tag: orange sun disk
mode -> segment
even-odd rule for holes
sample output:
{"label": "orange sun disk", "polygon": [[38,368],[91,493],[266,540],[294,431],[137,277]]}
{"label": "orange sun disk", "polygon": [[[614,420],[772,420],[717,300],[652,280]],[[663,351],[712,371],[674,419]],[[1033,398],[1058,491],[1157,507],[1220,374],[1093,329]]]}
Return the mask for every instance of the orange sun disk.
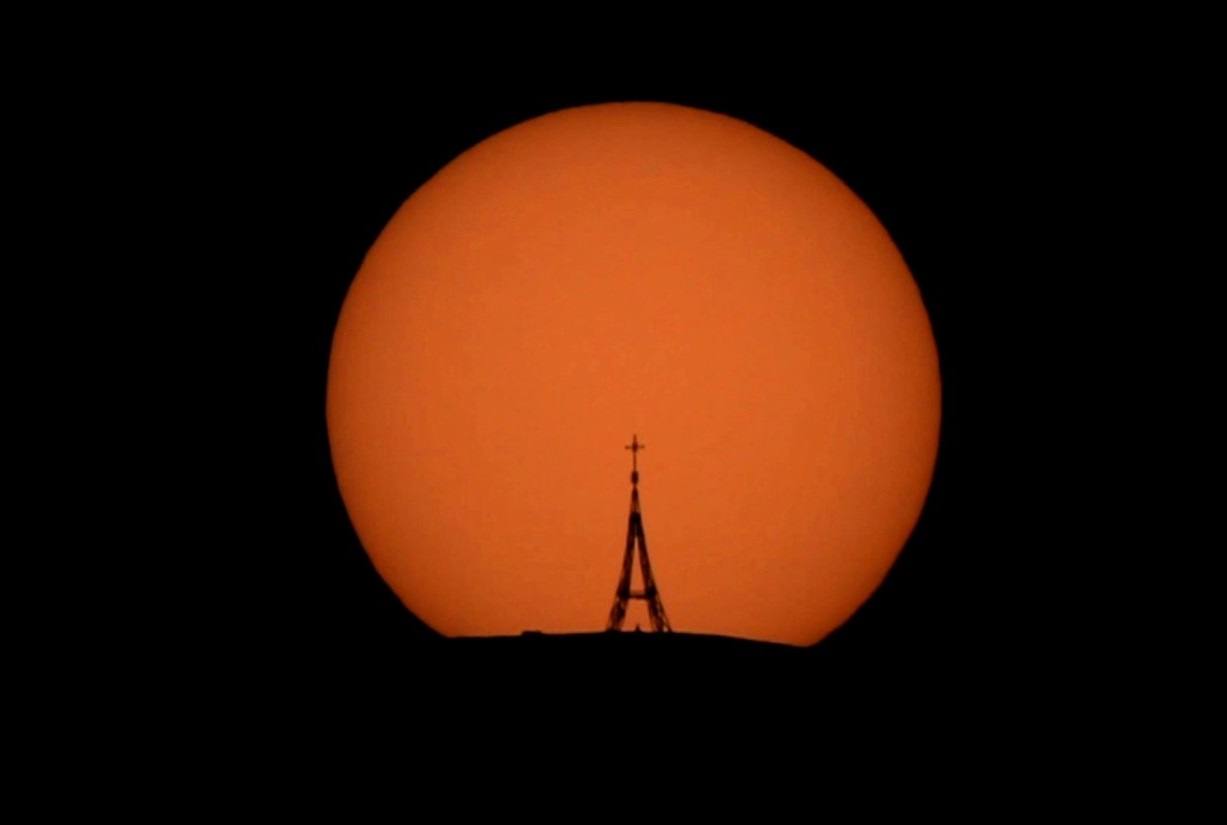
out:
{"label": "orange sun disk", "polygon": [[[639,457],[642,510],[655,578],[674,629],[811,645],[846,620],[881,582],[910,534],[924,503],[936,456],[941,406],[937,351],[918,288],[883,226],[844,184],[808,155],[747,123],[714,113],[667,104],[627,103],[572,108],[537,118],[501,132],[460,155],[406,200],[371,248],[346,297],[335,333],[329,369],[326,419],[339,487],[357,534],[380,574],[414,614],[447,636],[602,631],[614,595],[625,541],[630,465],[623,447],[636,432],[651,447]],[[633,602],[626,627],[649,626],[641,602]]]}

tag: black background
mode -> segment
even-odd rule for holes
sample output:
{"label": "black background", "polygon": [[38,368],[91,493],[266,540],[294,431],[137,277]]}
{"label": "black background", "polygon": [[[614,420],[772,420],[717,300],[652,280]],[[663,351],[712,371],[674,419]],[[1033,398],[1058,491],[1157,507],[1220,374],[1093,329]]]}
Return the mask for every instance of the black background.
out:
{"label": "black background", "polygon": [[[1062,678],[1061,656],[1072,630],[1060,608],[1061,577],[1075,566],[1070,535],[1059,529],[1058,474],[1045,460],[1056,428],[1048,401],[1066,378],[1051,370],[1064,322],[1053,296],[1061,270],[1042,263],[1062,242],[1064,201],[1051,188],[1053,158],[1069,150],[1058,142],[1066,109],[1044,86],[1002,77],[894,75],[855,83],[793,71],[785,77],[599,80],[450,85],[347,83],[266,78],[218,106],[223,118],[200,126],[193,145],[191,184],[202,190],[201,293],[183,296],[193,320],[195,388],[182,401],[193,423],[180,442],[189,445],[192,503],[170,523],[188,526],[209,584],[191,595],[192,638],[191,671],[226,695],[304,694],[318,707],[351,707],[375,696],[462,695],[557,693],[559,681],[588,696],[632,683],[674,694],[702,673],[712,705],[742,689],[794,696],[836,684],[1000,701],[1049,689]],[[657,100],[695,106],[744,119],[808,152],[848,184],[883,222],[918,282],[936,335],[943,385],[942,436],[932,489],[914,533],[882,586],[852,619],[817,647],[757,665],[678,652],[670,665],[614,667],[573,651],[534,659],[513,645],[463,657],[405,610],[370,565],[345,514],[331,470],[324,414],[327,358],[340,305],[367,249],[401,203],[454,156],[501,129],[562,107],[616,100]],[[620,536],[611,536],[611,598]],[[609,605],[593,605],[594,631]]]}

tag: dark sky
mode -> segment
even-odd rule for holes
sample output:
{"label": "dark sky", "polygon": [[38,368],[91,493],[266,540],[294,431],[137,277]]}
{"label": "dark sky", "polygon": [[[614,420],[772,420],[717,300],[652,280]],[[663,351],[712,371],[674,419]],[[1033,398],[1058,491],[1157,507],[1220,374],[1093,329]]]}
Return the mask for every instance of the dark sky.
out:
{"label": "dark sky", "polygon": [[[206,201],[231,266],[214,270],[207,293],[222,314],[203,348],[217,392],[197,399],[213,433],[197,445],[204,456],[195,484],[210,492],[195,533],[213,587],[201,596],[199,649],[230,679],[265,686],[344,686],[359,692],[376,684],[426,692],[449,678],[438,638],[405,610],[369,564],[346,517],[331,471],[324,417],[325,376],[332,330],[349,282],[382,226],[414,189],[461,151],[505,127],[565,106],[613,100],[659,100],[709,109],[746,120],[810,153],[851,186],[890,232],[920,287],[936,335],[943,381],[943,422],[936,472],[927,505],[908,545],[877,594],[836,634],[762,677],[801,686],[860,679],[881,685],[978,686],[989,693],[1050,672],[1061,629],[1047,592],[1060,575],[1063,540],[1052,535],[1051,468],[1042,462],[1058,379],[1046,377],[1059,313],[1047,313],[1059,288],[1032,240],[1053,227],[1062,208],[1046,177],[1057,113],[1025,80],[980,85],[950,77],[905,77],[855,84],[794,72],[751,82],[638,80],[460,87],[436,91],[308,82],[261,86],[235,99],[201,173],[228,191]],[[753,669],[716,662],[719,677],[753,689],[761,681]],[[499,673],[516,671],[516,653],[490,652],[481,667]],[[525,684],[535,690],[572,667],[556,660]],[[610,556],[611,598],[618,559]]]}

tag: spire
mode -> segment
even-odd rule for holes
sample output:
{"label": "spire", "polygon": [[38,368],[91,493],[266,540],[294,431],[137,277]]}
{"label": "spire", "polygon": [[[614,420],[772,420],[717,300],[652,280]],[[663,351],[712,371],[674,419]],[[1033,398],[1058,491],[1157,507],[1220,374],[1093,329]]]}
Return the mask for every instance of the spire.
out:
{"label": "spire", "polygon": [[[621,630],[630,598],[646,600],[653,630],[657,632],[670,632],[671,630],[650,566],[637,486],[639,478],[637,466],[637,453],[644,447],[634,434],[631,445],[625,447],[632,452],[631,499],[625,550],[621,572],[607,626],[608,631]],[[643,587],[642,591],[631,591],[631,577],[636,548],[639,556]]]}

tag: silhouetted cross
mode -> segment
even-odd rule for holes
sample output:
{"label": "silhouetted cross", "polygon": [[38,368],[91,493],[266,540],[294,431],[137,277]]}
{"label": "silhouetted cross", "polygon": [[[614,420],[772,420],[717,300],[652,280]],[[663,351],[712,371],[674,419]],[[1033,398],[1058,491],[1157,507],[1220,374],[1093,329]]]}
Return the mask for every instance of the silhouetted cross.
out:
{"label": "silhouetted cross", "polygon": [[637,473],[637,452],[640,450],[645,448],[645,445],[641,444],[637,441],[637,433],[633,437],[632,444],[624,448],[632,451],[633,461],[633,471]]}

